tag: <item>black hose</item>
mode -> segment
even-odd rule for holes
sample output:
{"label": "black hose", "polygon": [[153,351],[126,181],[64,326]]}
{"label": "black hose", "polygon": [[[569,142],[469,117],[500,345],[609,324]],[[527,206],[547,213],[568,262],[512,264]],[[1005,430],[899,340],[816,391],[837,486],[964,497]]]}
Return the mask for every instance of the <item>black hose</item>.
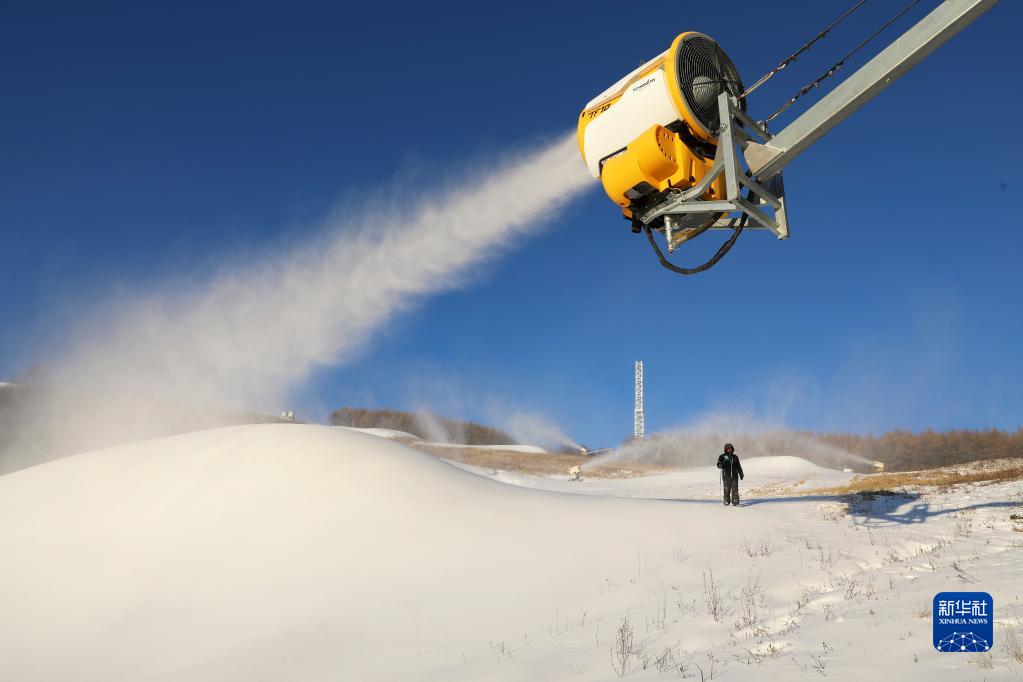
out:
{"label": "black hose", "polygon": [[[744,213],[738,221],[738,226],[735,226],[736,218],[731,219],[729,227],[734,230],[733,235],[719,247],[718,251],[706,262],[694,268],[684,268],[675,265],[668,260],[654,238],[653,231],[649,225],[644,226],[649,241],[657,255],[662,266],[678,274],[687,275],[697,274],[711,268],[725,256],[732,247],[742,232],[748,220],[748,214]],[[698,236],[708,229],[709,225],[693,235],[693,237]]]}

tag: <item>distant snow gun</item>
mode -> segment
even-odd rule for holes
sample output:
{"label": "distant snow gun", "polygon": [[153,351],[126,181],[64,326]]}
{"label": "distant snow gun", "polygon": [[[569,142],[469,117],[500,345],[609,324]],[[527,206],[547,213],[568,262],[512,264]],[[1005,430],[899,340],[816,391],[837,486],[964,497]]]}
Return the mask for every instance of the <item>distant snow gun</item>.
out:
{"label": "distant snow gun", "polygon": [[[861,0],[747,90],[734,63],[714,39],[697,31],[679,34],[666,51],[637,68],[589,102],[580,113],[577,126],[579,149],[590,173],[601,182],[609,198],[618,205],[635,233],[645,233],[662,266],[685,276],[709,269],[729,251],[744,229],[768,230],[781,240],[790,236],[781,170],[804,150],[991,7],[998,0],[947,0],[777,134],[768,133],[768,123],[843,67],[844,63],[917,4],[914,0],[815,80],[805,86],[766,119],[756,122],[747,112],[748,96],[808,49],[864,4]],[[668,253],[709,230],[731,230],[731,236],[705,264],[690,268],[680,267],[668,261],[657,240],[666,241]]]}
{"label": "distant snow gun", "polygon": [[885,469],[885,463],[878,461],[874,461],[872,464],[873,470],[874,468],[875,473],[883,473]]}

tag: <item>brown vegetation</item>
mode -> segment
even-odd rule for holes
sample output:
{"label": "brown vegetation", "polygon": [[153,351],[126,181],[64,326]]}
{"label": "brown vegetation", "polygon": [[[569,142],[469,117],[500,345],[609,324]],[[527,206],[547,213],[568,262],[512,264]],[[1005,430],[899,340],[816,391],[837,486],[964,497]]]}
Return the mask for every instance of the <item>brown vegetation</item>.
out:
{"label": "brown vegetation", "polygon": [[1012,433],[996,429],[978,430],[965,430],[961,429],[939,432],[929,430],[918,433],[902,430],[891,431],[881,436],[868,436],[848,434],[807,434],[818,440],[866,458],[884,462],[888,471],[907,471],[963,464],[973,461],[1023,457],[1023,427]]}
{"label": "brown vegetation", "polygon": [[926,487],[950,487],[958,484],[977,483],[996,483],[1023,479],[1023,463],[1013,460],[1004,459],[974,463],[968,467],[954,468],[937,468],[918,471],[876,474],[860,476],[841,486],[800,491],[793,494],[836,495],[890,491],[909,488]]}
{"label": "brown vegetation", "polygon": [[417,443],[414,447],[447,460],[488,469],[510,471],[539,476],[568,475],[573,466],[585,467],[582,472],[583,478],[618,478],[657,473],[668,470],[654,465],[635,462],[619,462],[612,464],[598,464],[590,456],[578,454],[554,453],[527,453],[493,449],[473,448],[449,448],[438,445],[428,445]]}

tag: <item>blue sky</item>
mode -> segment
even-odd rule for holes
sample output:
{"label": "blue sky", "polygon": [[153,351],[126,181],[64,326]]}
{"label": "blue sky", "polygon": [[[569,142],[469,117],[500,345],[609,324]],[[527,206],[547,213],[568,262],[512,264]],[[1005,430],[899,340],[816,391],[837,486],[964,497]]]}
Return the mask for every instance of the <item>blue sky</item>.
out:
{"label": "blue sky", "polygon": [[[667,273],[596,185],[539,236],[475,271],[468,287],[426,300],[380,333],[355,363],[318,372],[297,401],[300,413],[319,417],[341,404],[435,409],[443,413],[488,419],[496,412],[545,412],[576,438],[592,444],[615,444],[631,431],[632,362],[646,360],[648,429],[667,428],[716,409],[750,413],[801,428],[871,432],[893,428],[1018,427],[1023,421],[1023,276],[1016,264],[1023,240],[1017,215],[1023,184],[1011,117],[1020,109],[1018,35],[1023,5],[1004,1],[797,160],[785,173],[794,237],[782,243],[765,234],[747,234],[716,269],[689,279]],[[14,377],[67,342],[66,320],[107,293],[189,273],[240,251],[301,237],[337,203],[383,186],[428,187],[434,174],[570,131],[582,105],[633,67],[660,52],[683,30],[700,30],[720,40],[749,84],[841,12],[848,3],[778,2],[767,13],[762,3],[732,2],[729,15],[635,12],[628,3],[312,3],[38,4],[7,8],[0,30],[0,150],[0,377]],[[763,117],[895,11],[892,3],[868,2],[862,11],[755,95],[751,113]],[[697,262],[718,237],[711,236],[684,260]],[[906,27],[937,2],[923,2],[899,27]]]}

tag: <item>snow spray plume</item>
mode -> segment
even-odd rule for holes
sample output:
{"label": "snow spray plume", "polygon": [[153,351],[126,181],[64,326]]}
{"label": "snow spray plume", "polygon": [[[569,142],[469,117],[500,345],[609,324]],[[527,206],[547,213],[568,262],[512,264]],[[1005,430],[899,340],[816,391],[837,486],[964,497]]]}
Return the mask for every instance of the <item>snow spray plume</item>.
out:
{"label": "snow spray plume", "polygon": [[531,413],[517,413],[508,416],[500,417],[496,420],[500,427],[511,434],[517,443],[535,445],[551,450],[568,447],[576,451],[580,450],[581,446],[567,435],[560,427],[548,418],[542,415]]}
{"label": "snow spray plume", "polygon": [[435,415],[424,407],[416,411],[415,418],[416,423],[420,429],[420,432],[425,440],[436,443],[462,443],[464,440],[464,433],[453,432]]}
{"label": "snow spray plume", "polygon": [[[22,436],[0,461],[0,472],[28,465],[56,455],[195,427],[197,414],[206,414],[206,421],[219,421],[209,407],[275,411],[316,367],[350,361],[373,333],[421,297],[458,286],[468,269],[538,231],[566,202],[593,184],[578,157],[575,133],[549,146],[509,161],[486,175],[473,173],[435,199],[389,199],[367,214],[330,223],[307,243],[259,261],[230,268],[205,283],[116,302],[116,311],[93,320],[54,368],[52,386],[75,388],[56,392],[33,412],[36,429],[22,421]],[[422,195],[437,196],[436,187]]]}
{"label": "snow spray plume", "polygon": [[608,463],[614,461],[639,461],[667,466],[689,467],[713,465],[725,442],[734,443],[737,453],[743,458],[766,456],[794,456],[803,458],[824,467],[839,468],[855,464],[870,465],[872,460],[820,441],[809,435],[745,415],[731,413],[715,412],[704,416],[688,425],[652,435],[643,440],[631,441],[608,457],[597,458],[591,465]]}

